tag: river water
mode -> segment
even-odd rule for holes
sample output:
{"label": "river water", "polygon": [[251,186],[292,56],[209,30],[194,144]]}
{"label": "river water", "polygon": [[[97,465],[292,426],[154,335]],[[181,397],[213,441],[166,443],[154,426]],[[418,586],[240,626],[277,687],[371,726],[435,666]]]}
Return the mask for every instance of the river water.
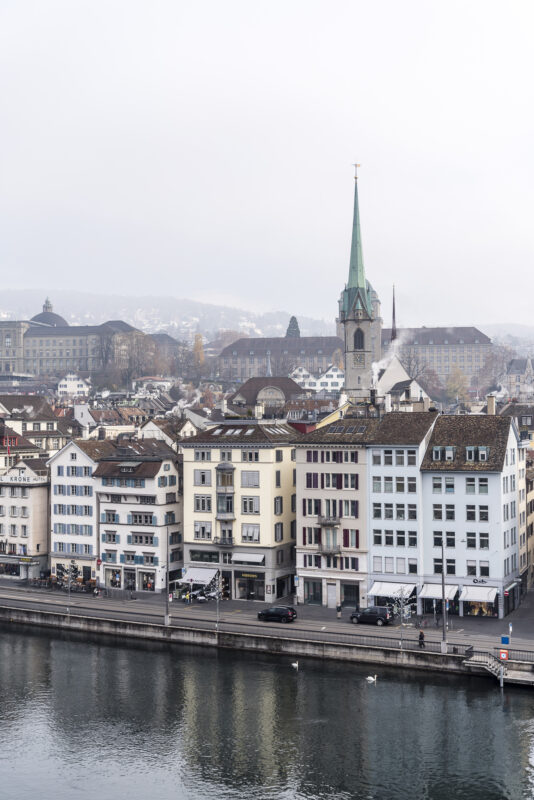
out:
{"label": "river water", "polygon": [[534,797],[534,705],[532,691],[508,688],[502,693],[491,680],[396,672],[379,667],[376,685],[367,683],[368,668],[301,659],[297,673],[289,658],[154,645],[149,647],[0,627],[0,798],[26,800],[31,798],[129,800],[302,799],[385,800],[422,799],[517,800]]}

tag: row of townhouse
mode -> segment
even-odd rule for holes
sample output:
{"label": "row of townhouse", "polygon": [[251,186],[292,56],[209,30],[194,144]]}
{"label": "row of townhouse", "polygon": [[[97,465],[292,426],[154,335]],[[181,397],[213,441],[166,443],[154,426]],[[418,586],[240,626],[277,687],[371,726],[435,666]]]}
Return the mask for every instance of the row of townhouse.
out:
{"label": "row of townhouse", "polygon": [[402,598],[420,613],[441,609],[443,571],[450,613],[504,616],[518,604],[528,582],[525,479],[526,451],[511,420],[498,417],[448,417],[430,413],[390,413],[379,420],[341,420],[305,436],[297,445],[297,599],[329,606],[385,604]]}

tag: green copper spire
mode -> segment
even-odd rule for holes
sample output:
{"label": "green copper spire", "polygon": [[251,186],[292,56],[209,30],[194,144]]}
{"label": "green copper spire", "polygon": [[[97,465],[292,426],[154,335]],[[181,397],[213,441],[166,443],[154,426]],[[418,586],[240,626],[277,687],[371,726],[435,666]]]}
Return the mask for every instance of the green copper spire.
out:
{"label": "green copper spire", "polygon": [[354,208],[349,274],[348,282],[343,293],[342,310],[347,314],[354,310],[363,312],[368,316],[372,318],[373,313],[368,284],[366,280],[363,259],[359,213],[357,174],[355,174],[355,181]]}
{"label": "green copper spire", "polygon": [[366,284],[362,248],[359,212],[358,191],[357,174],[355,177],[354,206],[352,236],[350,260],[349,273],[347,288],[363,288],[366,292]]}

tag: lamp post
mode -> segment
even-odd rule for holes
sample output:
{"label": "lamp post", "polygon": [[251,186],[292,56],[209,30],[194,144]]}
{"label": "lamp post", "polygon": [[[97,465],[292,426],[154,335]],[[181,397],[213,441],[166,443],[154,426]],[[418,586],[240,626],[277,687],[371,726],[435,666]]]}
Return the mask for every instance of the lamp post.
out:
{"label": "lamp post", "polygon": [[445,533],[442,531],[441,539],[442,561],[442,633],[441,652],[447,655],[447,628],[446,611],[445,588],[445,554],[444,541]]}
{"label": "lamp post", "polygon": [[170,586],[169,585],[169,532],[167,526],[166,531],[166,553],[165,576],[165,604],[164,625],[169,627],[170,623],[169,593]]}
{"label": "lamp post", "polygon": [[70,564],[68,568],[68,592],[67,611],[67,615],[70,616],[70,608],[71,586],[71,579],[73,568],[75,563],[74,559],[70,559]]}

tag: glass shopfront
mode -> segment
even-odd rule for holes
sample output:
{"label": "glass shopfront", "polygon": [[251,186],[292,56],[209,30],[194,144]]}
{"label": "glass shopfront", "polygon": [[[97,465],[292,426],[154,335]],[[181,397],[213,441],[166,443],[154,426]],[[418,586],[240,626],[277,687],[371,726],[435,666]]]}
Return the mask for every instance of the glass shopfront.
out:
{"label": "glass shopfront", "polygon": [[16,577],[20,577],[20,565],[17,563],[4,562],[0,562],[0,576]]}
{"label": "glass shopfront", "polygon": [[304,580],[304,603],[322,605],[322,581]]}
{"label": "glass shopfront", "polygon": [[353,607],[357,609],[359,608],[359,583],[348,583],[341,582],[341,605],[346,606]]}
{"label": "glass shopfront", "polygon": [[124,589],[131,591],[136,591],[136,575],[134,569],[124,569]]}
{"label": "glass shopfront", "polygon": [[139,572],[139,589],[146,591],[155,591],[155,572],[144,572]]}
{"label": "glass shopfront", "polygon": [[[423,614],[434,614],[442,616],[442,599],[423,598]],[[447,613],[449,615],[459,615],[459,609],[458,592],[454,599],[449,601]]]}
{"label": "glass shopfront", "polygon": [[498,595],[494,603],[486,602],[473,602],[463,601],[463,612],[464,616],[498,617]]}
{"label": "glass shopfront", "polygon": [[246,600],[265,600],[265,577],[264,573],[248,571],[237,571],[234,573],[235,583],[235,598]]}
{"label": "glass shopfront", "polygon": [[105,586],[113,588],[122,588],[121,576],[121,572],[115,568],[105,568]]}

